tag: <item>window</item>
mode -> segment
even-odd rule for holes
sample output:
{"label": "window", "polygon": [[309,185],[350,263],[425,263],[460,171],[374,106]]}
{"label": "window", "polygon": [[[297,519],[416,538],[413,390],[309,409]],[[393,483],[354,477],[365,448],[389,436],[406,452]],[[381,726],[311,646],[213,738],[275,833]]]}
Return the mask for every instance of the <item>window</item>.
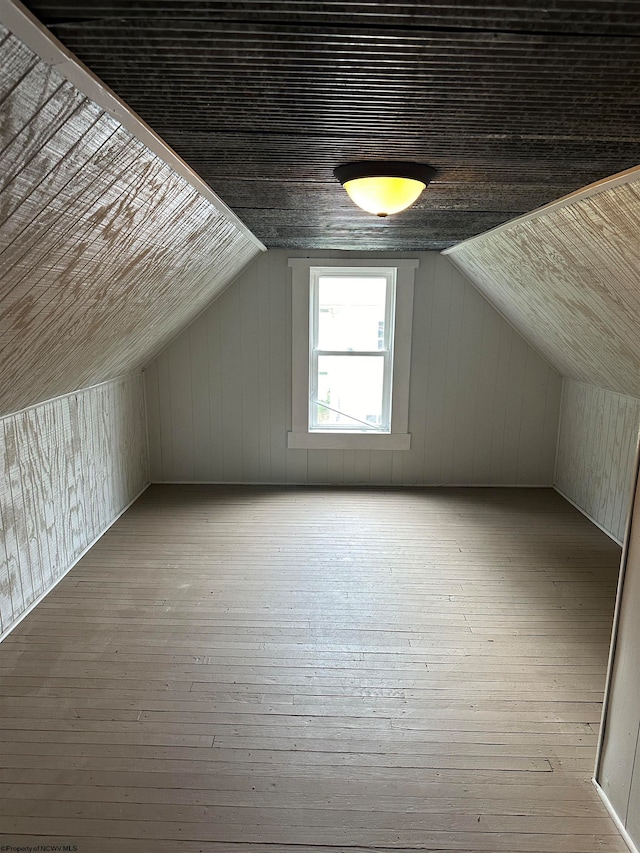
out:
{"label": "window", "polygon": [[396,269],[338,271],[328,268],[311,268],[310,280],[310,396],[309,431],[391,433],[391,400]]}
{"label": "window", "polygon": [[292,403],[292,430],[288,438],[288,447],[316,448],[409,449],[411,439],[407,432],[409,371],[414,272],[418,262],[411,260],[369,261],[291,258],[289,263],[293,270]]}

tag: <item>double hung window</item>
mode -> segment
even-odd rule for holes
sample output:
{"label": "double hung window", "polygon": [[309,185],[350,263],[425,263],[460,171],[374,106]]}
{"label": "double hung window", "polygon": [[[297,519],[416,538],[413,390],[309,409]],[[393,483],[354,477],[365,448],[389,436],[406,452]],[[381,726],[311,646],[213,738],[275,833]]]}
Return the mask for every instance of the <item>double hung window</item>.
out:
{"label": "double hung window", "polygon": [[310,279],[310,378],[309,431],[364,433],[391,433],[391,402],[395,300],[395,269],[336,271],[330,268],[313,268]]}
{"label": "double hung window", "polygon": [[293,270],[292,331],[292,428],[288,441],[288,447],[321,448],[406,449],[411,445],[407,429],[413,278],[417,261],[339,261],[292,258],[289,263]]}

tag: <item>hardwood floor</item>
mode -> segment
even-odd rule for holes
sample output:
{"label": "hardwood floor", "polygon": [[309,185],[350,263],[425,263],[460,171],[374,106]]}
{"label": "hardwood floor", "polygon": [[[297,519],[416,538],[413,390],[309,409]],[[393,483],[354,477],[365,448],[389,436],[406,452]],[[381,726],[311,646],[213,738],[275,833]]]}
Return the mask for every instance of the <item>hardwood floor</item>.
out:
{"label": "hardwood floor", "polygon": [[393,490],[169,486],[151,487],[0,647],[0,845],[75,845],[79,853],[311,853],[420,850],[471,853],[620,853],[627,850],[591,784],[620,550],[552,490],[469,489]]}

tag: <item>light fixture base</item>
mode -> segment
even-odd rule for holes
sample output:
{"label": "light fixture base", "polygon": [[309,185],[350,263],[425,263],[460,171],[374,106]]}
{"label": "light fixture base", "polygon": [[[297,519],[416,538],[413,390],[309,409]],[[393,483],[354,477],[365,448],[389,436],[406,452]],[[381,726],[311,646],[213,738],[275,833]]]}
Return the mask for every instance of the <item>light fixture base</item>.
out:
{"label": "light fixture base", "polygon": [[419,181],[427,185],[437,174],[436,170],[429,165],[413,162],[386,160],[380,161],[363,161],[347,163],[336,167],[333,172],[338,181],[343,185],[348,181],[368,177],[392,177],[405,178]]}
{"label": "light fixture base", "polygon": [[381,217],[402,211],[414,203],[435,175],[437,171],[427,164],[399,161],[365,161],[349,163],[334,168],[334,175],[343,185],[353,202],[363,210]]}

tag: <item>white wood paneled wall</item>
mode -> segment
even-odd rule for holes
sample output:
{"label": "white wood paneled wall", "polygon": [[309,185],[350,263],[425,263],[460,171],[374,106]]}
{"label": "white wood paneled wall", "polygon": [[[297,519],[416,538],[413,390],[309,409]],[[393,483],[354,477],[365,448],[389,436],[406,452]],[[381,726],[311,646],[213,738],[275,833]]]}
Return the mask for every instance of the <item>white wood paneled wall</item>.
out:
{"label": "white wood paneled wall", "polygon": [[556,474],[556,487],[617,541],[622,542],[630,504],[635,455],[640,425],[640,403],[639,399],[570,380],[564,380]]}
{"label": "white wood paneled wall", "polygon": [[142,373],[135,373],[123,378],[46,402],[0,419],[0,611],[0,632],[5,632],[44,593],[57,581],[91,543],[106,530],[119,514],[148,483],[148,462]]}
{"label": "white wood paneled wall", "polygon": [[146,370],[151,470],[152,481],[181,481],[362,484],[455,484],[552,485],[561,384],[560,376],[538,355],[446,258],[436,253],[421,253],[415,291],[409,425],[413,443],[410,451],[368,451],[288,450],[285,443],[291,420],[291,287],[287,262],[292,253],[275,250],[257,259],[212,306],[175,340]]}
{"label": "white wood paneled wall", "polygon": [[[617,623],[614,629],[613,653],[611,663],[611,679],[605,706],[601,751],[596,772],[596,779],[632,843],[640,845],[640,668],[638,664],[638,651],[640,647],[640,622],[638,615],[640,604],[640,490],[636,490],[632,505],[632,518],[623,558],[622,577],[619,595]],[[631,477],[635,480],[635,465]]]}

